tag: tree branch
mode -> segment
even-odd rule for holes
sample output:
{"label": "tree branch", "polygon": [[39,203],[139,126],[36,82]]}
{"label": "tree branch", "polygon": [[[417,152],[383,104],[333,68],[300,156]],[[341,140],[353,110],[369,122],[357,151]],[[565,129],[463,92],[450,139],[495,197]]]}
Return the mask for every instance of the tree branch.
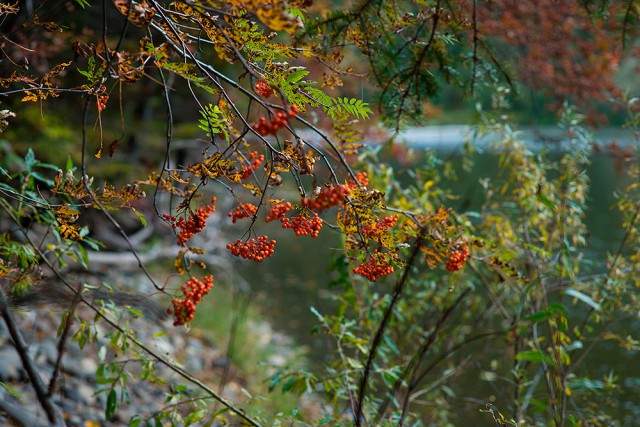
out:
{"label": "tree branch", "polygon": [[61,414],[59,410],[53,403],[48,394],[47,387],[43,381],[32,359],[29,354],[27,345],[14,318],[4,292],[5,285],[8,281],[4,278],[0,280],[0,313],[6,324],[10,335],[21,360],[23,366],[32,385],[40,404],[44,410],[51,425],[58,426],[64,426],[64,422]]}

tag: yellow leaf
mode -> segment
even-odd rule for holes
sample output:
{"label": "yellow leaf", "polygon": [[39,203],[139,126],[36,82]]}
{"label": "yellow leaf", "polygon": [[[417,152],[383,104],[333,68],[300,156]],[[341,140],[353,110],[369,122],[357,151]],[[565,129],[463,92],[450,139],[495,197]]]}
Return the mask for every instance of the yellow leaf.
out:
{"label": "yellow leaf", "polygon": [[258,187],[254,185],[250,184],[242,184],[243,187],[248,189],[251,190],[254,195],[261,195],[262,193],[261,189]]}
{"label": "yellow leaf", "polygon": [[64,222],[74,222],[79,214],[79,211],[76,210],[71,208],[67,205],[66,204],[61,206],[56,209],[56,215],[59,217],[64,217],[66,221]]}
{"label": "yellow leaf", "polygon": [[82,236],[78,233],[79,228],[77,226],[64,223],[59,226],[59,231],[61,236],[66,239],[75,240],[83,240]]}
{"label": "yellow leaf", "polygon": [[37,95],[33,92],[29,92],[20,100],[23,102],[34,101],[34,102],[38,100],[38,99]]}
{"label": "yellow leaf", "polygon": [[174,265],[177,273],[181,275],[184,274],[185,271],[183,263],[183,257],[186,251],[187,250],[183,249],[178,253],[174,262]]}

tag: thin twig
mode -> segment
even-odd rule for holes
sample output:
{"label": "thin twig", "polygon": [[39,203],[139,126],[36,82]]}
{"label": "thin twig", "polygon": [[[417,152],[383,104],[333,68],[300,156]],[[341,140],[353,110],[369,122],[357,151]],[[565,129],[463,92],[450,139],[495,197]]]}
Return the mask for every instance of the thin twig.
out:
{"label": "thin twig", "polygon": [[[195,386],[207,394],[240,417],[248,424],[254,427],[263,427],[262,423],[247,415],[245,411],[238,407],[205,384],[187,371],[173,362],[167,359],[132,335],[126,330],[119,326],[117,322],[109,317],[101,310],[88,300],[81,294],[79,299],[90,309],[95,313],[97,319],[101,319],[125,337],[143,352],[147,354],[176,374]],[[31,238],[22,227],[20,230],[24,237],[40,258],[51,270],[58,280],[72,292],[76,293],[76,289],[66,276],[57,268],[33,242]],[[39,377],[37,377],[40,382],[42,390],[42,394],[46,400],[46,387]],[[11,216],[11,212],[7,212],[7,208],[3,206],[6,212]],[[2,305],[0,301],[0,310],[2,309]],[[24,355],[28,358],[28,353]],[[62,422],[61,426],[65,426]]]}
{"label": "thin twig", "polygon": [[392,298],[385,312],[374,337],[369,351],[362,378],[359,384],[354,422],[356,427],[360,427],[362,424],[363,404],[369,377],[377,351],[385,332],[391,318],[392,313],[403,292],[405,284],[407,283],[410,271],[416,261],[424,240],[424,234],[421,229],[414,244],[414,248],[407,262],[402,276],[395,285]]}
{"label": "thin twig", "polygon": [[0,278],[0,313],[6,324],[9,333],[13,341],[15,348],[18,353],[24,368],[36,394],[38,400],[45,412],[50,423],[56,426],[64,426],[64,422],[60,411],[51,400],[47,391],[47,387],[43,381],[34,362],[29,354],[27,345],[18,326],[12,313],[4,292],[5,285],[7,282],[7,278]]}
{"label": "thin twig", "polygon": [[83,284],[79,284],[70,306],[64,317],[65,322],[62,334],[60,336],[57,348],[57,352],[58,352],[54,369],[49,382],[48,392],[48,396],[52,397],[55,390],[57,380],[62,364],[62,360],[65,350],[66,345],[71,329],[75,312],[80,301],[79,295],[80,296],[84,288]]}
{"label": "thin twig", "polygon": [[414,360],[415,362],[408,367],[407,372],[411,370],[411,377],[407,389],[405,398],[402,405],[402,412],[398,424],[402,426],[407,413],[412,393],[420,382],[421,375],[418,373],[428,351],[438,336],[441,329],[450,315],[466,296],[470,294],[472,288],[468,288],[456,298],[456,299],[441,315],[426,341],[421,345]]}

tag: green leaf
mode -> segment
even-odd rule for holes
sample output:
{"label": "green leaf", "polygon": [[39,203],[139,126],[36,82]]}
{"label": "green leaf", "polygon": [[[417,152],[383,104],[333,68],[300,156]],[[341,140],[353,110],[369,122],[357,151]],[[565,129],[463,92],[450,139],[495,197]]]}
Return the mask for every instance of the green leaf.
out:
{"label": "green leaf", "polygon": [[84,247],[84,246],[79,245],[75,247],[78,252],[78,260],[83,267],[87,269],[89,268],[89,254],[85,248]]}
{"label": "green leaf", "polygon": [[35,165],[35,156],[33,150],[29,147],[26,154],[24,159],[25,163],[25,168],[27,172],[31,172],[32,167]]}
{"label": "green leaf", "polygon": [[321,106],[324,108],[329,108],[332,104],[332,98],[320,89],[309,86],[307,85],[306,90],[309,96],[314,100]]}
{"label": "green leaf", "polygon": [[53,185],[53,181],[44,176],[38,172],[32,171],[31,174],[32,177],[39,181],[44,183],[48,186],[52,186]]}
{"label": "green leaf", "polygon": [[132,208],[133,211],[136,215],[140,221],[143,227],[146,227],[147,225],[147,221],[143,213],[139,211],[134,208]]}
{"label": "green leaf", "polygon": [[564,304],[554,303],[555,304],[550,304],[547,309],[547,311],[552,312],[555,314],[560,313],[561,313],[566,316],[568,314],[568,310]]}
{"label": "green leaf", "polygon": [[1,386],[7,390],[10,393],[17,398],[22,402],[25,402],[25,398],[16,390],[3,382],[0,381],[0,386]]}
{"label": "green leaf", "polygon": [[348,114],[357,118],[368,119],[369,115],[373,113],[368,105],[369,104],[355,98],[350,99],[346,97],[341,98],[337,98],[333,100],[333,105],[329,106],[325,105],[324,107],[325,111],[330,118],[335,118],[340,112],[344,111],[348,113]]}
{"label": "green leaf", "polygon": [[127,310],[132,314],[137,317],[141,318],[144,317],[143,313],[139,310],[133,307],[129,306],[127,306]]}
{"label": "green leaf", "polygon": [[546,311],[541,311],[534,314],[530,316],[525,317],[524,320],[527,321],[534,323],[538,323],[539,322],[550,318],[553,317],[553,313],[548,312],[550,311],[544,310]]}
{"label": "green leaf", "polygon": [[200,409],[200,410],[190,413],[184,420],[185,425],[187,425],[200,421],[206,416],[207,412],[205,409]]}
{"label": "green leaf", "polygon": [[290,75],[286,78],[286,82],[289,83],[296,83],[310,73],[309,72],[309,71],[303,69],[295,72]]}
{"label": "green leaf", "polygon": [[317,309],[316,308],[312,306],[311,308],[310,306],[310,311],[322,322],[326,321],[325,320],[323,315],[319,313]]}
{"label": "green leaf", "polygon": [[289,8],[288,11],[294,18],[299,18],[304,24],[305,20],[305,16],[301,10],[297,8]]}
{"label": "green leaf", "polygon": [[516,358],[518,360],[528,361],[531,362],[540,363],[544,362],[548,364],[553,364],[553,361],[550,356],[540,351],[527,351],[516,354]]}
{"label": "green leaf", "polygon": [[117,395],[115,389],[112,388],[110,392],[109,393],[106,404],[105,414],[105,418],[107,421],[112,419],[117,409]]}
{"label": "green leaf", "polygon": [[571,351],[578,349],[582,349],[584,346],[582,342],[578,340],[572,342],[566,346],[566,351],[570,352]]}
{"label": "green leaf", "polygon": [[548,198],[541,193],[538,196],[539,200],[552,211],[555,211],[555,206],[553,202]]}
{"label": "green leaf", "polygon": [[271,378],[270,383],[268,388],[269,392],[272,392],[282,380],[282,375],[283,371],[279,371]]}
{"label": "green leaf", "polygon": [[569,288],[564,291],[565,295],[573,297],[580,300],[586,304],[590,306],[597,311],[601,311],[602,309],[600,305],[587,295],[575,289]]}
{"label": "green leaf", "polygon": [[551,318],[555,318],[561,313],[564,318],[567,314],[567,308],[562,304],[551,304],[543,311],[541,311],[529,316],[523,320],[528,321],[535,323]]}
{"label": "green leaf", "polygon": [[284,392],[288,392],[292,389],[295,384],[297,380],[297,378],[293,377],[286,381],[282,387],[282,391]]}

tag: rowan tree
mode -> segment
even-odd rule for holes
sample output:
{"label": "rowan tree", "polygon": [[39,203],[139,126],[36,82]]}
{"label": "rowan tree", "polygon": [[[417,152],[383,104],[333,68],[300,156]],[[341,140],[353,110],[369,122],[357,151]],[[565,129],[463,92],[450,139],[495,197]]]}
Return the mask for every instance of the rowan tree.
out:
{"label": "rowan tree", "polygon": [[[195,404],[198,399],[183,395],[186,417],[169,410],[147,416],[148,422],[196,423],[239,418],[248,425],[275,425],[289,416],[250,414],[139,341],[126,325],[116,299],[101,305],[86,296],[84,286],[63,273],[72,260],[92,272],[88,251],[99,250],[98,231],[87,218],[94,214],[119,234],[149,282],[154,295],[162,297],[176,327],[190,324],[203,300],[215,290],[216,274],[207,267],[205,250],[195,237],[216,223],[222,197],[234,203],[223,215],[237,231],[225,246],[229,255],[260,263],[278,251],[277,241],[261,231],[278,226],[305,240],[326,232],[340,232],[343,242],[338,316],[317,315],[326,333],[335,339],[339,354],[328,378],[301,372],[279,372],[270,384],[298,392],[322,390],[331,404],[322,418],[308,423],[339,425],[401,425],[421,419],[413,410],[417,394],[434,368],[460,347],[484,337],[505,337],[514,375],[513,421],[487,406],[498,426],[529,419],[522,396],[547,393],[547,422],[567,426],[572,366],[566,356],[589,331],[566,332],[566,305],[548,303],[552,282],[599,313],[612,300],[572,283],[578,270],[573,257],[583,235],[584,169],[588,163],[589,145],[577,124],[577,116],[567,115],[567,136],[578,149],[557,163],[542,163],[523,148],[504,122],[487,118],[484,125],[503,136],[506,176],[501,201],[488,200],[482,224],[445,206],[448,198],[435,168],[416,171],[420,184],[404,192],[387,166],[369,162],[362,127],[376,112],[378,121],[399,131],[406,123],[423,121],[425,106],[444,84],[460,84],[473,96],[480,85],[495,88],[494,106],[507,106],[506,91],[496,87],[520,82],[578,102],[604,101],[617,93],[611,82],[617,64],[634,40],[639,4],[635,1],[612,5],[571,2],[392,1],[372,0],[343,5],[296,0],[173,1],[74,1],[59,4],[50,1],[1,4],[1,51],[2,129],[12,138],[42,131],[36,126],[19,130],[21,115],[40,109],[45,116],[65,108],[64,119],[78,132],[51,161],[42,161],[26,143],[13,139],[11,151],[22,159],[0,163],[3,218],[11,232],[2,242],[0,309],[50,424],[63,422],[50,397],[56,390],[57,371],[45,388],[20,341],[8,297],[38,292],[39,282],[56,281],[74,295],[60,320],[59,351],[61,359],[73,331],[75,342],[91,342],[96,332],[94,323],[75,316],[80,303],[113,329],[112,350],[152,363],[163,364],[186,380],[202,398],[222,404],[223,410],[203,412]],[[175,273],[180,283],[155,277],[142,260],[124,223],[132,218],[172,237]],[[161,110],[166,119],[162,144],[144,141],[142,117]],[[470,335],[488,313],[501,313],[509,325],[481,335]],[[621,253],[612,262],[607,290],[624,281]],[[537,363],[548,386],[544,393],[525,380]],[[113,385],[108,391],[106,419],[121,405]],[[471,308],[450,326],[450,317],[467,298]],[[513,284],[513,289],[492,289],[491,276]],[[547,326],[548,343],[536,339],[540,322]],[[462,285],[464,279],[487,290],[481,295]],[[571,415],[585,420],[597,418],[586,409]],[[637,214],[627,222],[628,235],[635,235]],[[450,413],[444,409],[431,417],[442,422]],[[187,151],[175,134],[189,134]],[[432,366],[425,365],[429,352],[437,352]],[[555,184],[547,176],[567,171]],[[523,209],[506,212],[516,199]],[[602,316],[619,314],[612,304]],[[429,297],[430,307],[414,303]],[[624,261],[638,264],[635,254]],[[110,161],[121,166],[109,171]]]}

